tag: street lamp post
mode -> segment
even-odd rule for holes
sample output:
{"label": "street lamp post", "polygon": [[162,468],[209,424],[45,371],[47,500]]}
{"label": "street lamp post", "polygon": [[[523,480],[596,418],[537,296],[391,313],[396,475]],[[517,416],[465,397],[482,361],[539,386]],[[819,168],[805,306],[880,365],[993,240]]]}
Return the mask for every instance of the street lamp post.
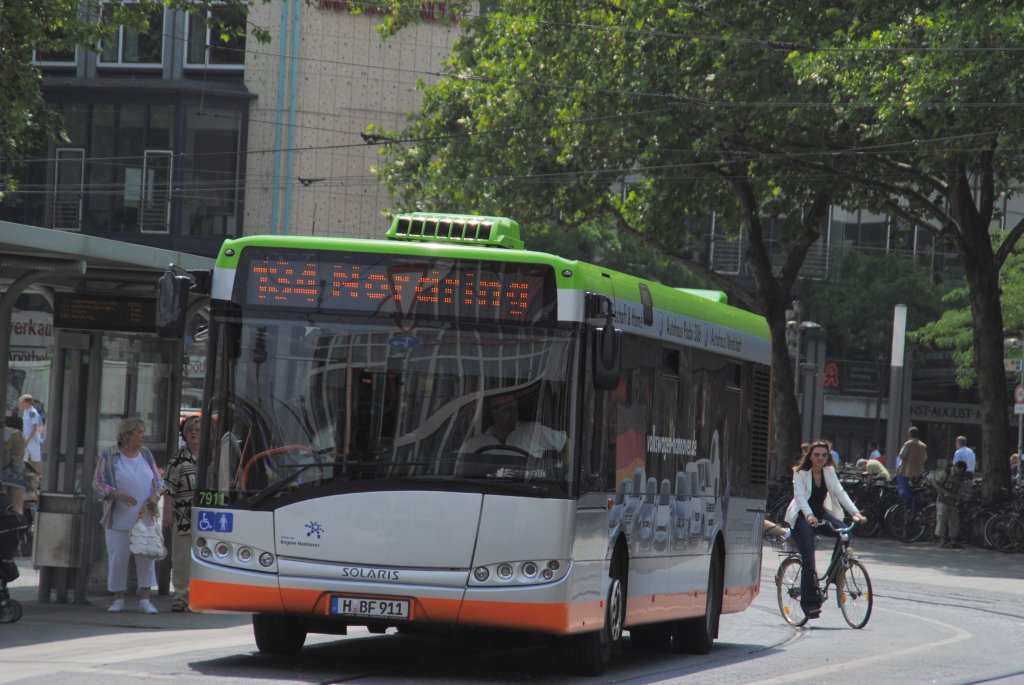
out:
{"label": "street lamp post", "polygon": [[818,323],[813,321],[800,321],[792,320],[787,322],[787,327],[792,328],[795,333],[795,352],[794,375],[794,395],[800,395],[800,386],[801,368],[800,364],[801,350],[801,338],[803,331],[810,330],[822,330],[823,327]]}

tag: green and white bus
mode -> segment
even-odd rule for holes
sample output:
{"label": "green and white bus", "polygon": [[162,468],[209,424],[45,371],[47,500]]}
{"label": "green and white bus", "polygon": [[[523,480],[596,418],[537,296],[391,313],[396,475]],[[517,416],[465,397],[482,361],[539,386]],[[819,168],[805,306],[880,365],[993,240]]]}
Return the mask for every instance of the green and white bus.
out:
{"label": "green and white bus", "polygon": [[[770,343],[765,319],[727,304],[723,293],[673,288],[590,264],[523,249],[518,224],[506,218],[417,213],[396,217],[384,240],[253,235],[224,243],[212,275],[203,433],[193,518],[192,610],[252,612],[256,644],[263,653],[297,653],[309,632],[344,634],[349,626],[420,631],[437,626],[506,629],[558,636],[581,673],[601,673],[623,637],[678,651],[706,653],[717,635],[720,613],[746,609],[758,593],[769,435]],[[182,320],[173,296],[159,304],[160,317]]]}

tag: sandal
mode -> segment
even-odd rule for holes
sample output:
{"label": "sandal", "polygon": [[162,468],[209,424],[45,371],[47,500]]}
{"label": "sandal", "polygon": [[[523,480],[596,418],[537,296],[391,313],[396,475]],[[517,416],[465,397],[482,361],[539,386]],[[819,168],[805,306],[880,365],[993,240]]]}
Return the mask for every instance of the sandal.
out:
{"label": "sandal", "polygon": [[172,612],[190,612],[187,600],[181,598],[177,598],[172,602],[171,609]]}

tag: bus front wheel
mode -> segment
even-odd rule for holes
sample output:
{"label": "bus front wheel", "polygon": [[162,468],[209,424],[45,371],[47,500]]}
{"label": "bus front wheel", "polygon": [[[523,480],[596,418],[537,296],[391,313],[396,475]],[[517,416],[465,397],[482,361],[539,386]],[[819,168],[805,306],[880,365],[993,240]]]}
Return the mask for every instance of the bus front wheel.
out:
{"label": "bus front wheel", "polygon": [[303,647],[307,634],[305,622],[297,617],[268,614],[254,614],[252,619],[255,640],[258,650],[262,653],[267,654],[293,656],[299,653]]}
{"label": "bus front wheel", "polygon": [[625,615],[625,588],[623,580],[624,573],[614,561],[610,571],[611,576],[606,603],[605,621],[602,630],[567,637],[570,662],[575,672],[581,675],[597,676],[602,674],[608,665],[611,653],[621,647]]}

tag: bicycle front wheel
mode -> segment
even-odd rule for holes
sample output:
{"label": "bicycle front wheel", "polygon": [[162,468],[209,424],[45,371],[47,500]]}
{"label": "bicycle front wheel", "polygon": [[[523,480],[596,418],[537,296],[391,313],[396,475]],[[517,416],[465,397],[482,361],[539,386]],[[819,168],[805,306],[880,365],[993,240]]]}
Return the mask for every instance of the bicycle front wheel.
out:
{"label": "bicycle front wheel", "polygon": [[807,623],[808,619],[800,604],[801,590],[802,564],[799,558],[791,557],[784,560],[780,565],[776,575],[777,594],[780,611],[785,621],[792,626],[798,627]]}
{"label": "bicycle front wheel", "polygon": [[845,620],[852,628],[859,629],[866,625],[870,617],[873,604],[873,593],[870,579],[866,570],[859,561],[851,560],[848,567],[841,572],[837,584],[837,600]]}

